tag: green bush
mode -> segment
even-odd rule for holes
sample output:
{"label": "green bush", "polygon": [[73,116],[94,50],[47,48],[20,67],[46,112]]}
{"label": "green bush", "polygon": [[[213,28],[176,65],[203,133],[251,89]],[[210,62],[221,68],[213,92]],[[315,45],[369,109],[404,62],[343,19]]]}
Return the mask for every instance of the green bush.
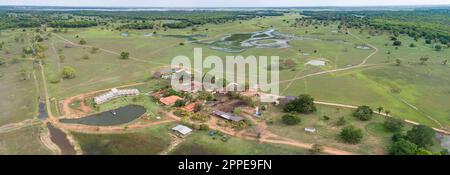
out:
{"label": "green bush", "polygon": [[355,128],[355,127],[350,125],[350,126],[345,127],[341,130],[340,137],[343,141],[347,143],[354,144],[360,143],[363,137],[363,134],[361,129]]}
{"label": "green bush", "polygon": [[317,112],[317,109],[314,104],[314,97],[313,99],[310,95],[304,94],[302,94],[296,99],[286,104],[283,108],[284,111],[287,112],[307,113]]}
{"label": "green bush", "polygon": [[418,149],[416,144],[404,139],[399,139],[398,141],[393,143],[390,147],[389,150],[389,154],[394,155],[415,155]]}
{"label": "green bush", "polygon": [[404,126],[404,122],[400,119],[394,118],[387,118],[384,122],[384,127],[390,131],[394,132],[398,132],[401,131]]}
{"label": "green bush", "polygon": [[282,116],[282,122],[287,125],[295,125],[301,122],[301,120],[298,116],[289,114],[285,114],[287,115]]}
{"label": "green bush", "polygon": [[359,106],[355,112],[354,111],[353,116],[357,118],[362,121],[367,121],[371,119],[373,114],[373,110],[368,106],[364,105],[363,106]]}

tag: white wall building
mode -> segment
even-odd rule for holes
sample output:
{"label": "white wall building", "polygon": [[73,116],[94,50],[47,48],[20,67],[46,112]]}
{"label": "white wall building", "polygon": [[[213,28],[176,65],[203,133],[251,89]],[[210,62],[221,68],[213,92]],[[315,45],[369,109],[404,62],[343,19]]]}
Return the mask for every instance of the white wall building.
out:
{"label": "white wall building", "polygon": [[119,90],[119,89],[114,88],[109,92],[105,93],[95,97],[94,96],[94,100],[96,104],[101,104],[111,100],[117,98],[125,96],[130,96],[139,95],[139,90],[137,89],[123,89]]}

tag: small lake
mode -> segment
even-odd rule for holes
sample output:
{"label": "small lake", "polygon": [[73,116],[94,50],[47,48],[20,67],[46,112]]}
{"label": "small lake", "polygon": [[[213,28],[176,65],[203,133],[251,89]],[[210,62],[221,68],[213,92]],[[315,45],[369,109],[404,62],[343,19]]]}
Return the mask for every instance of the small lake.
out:
{"label": "small lake", "polygon": [[60,149],[62,154],[65,155],[75,155],[76,153],[76,152],[73,146],[68,139],[66,134],[62,131],[51,124],[47,122],[47,126],[49,130],[51,137],[50,137],[52,142],[56,144]]}
{"label": "small lake", "polygon": [[122,107],[112,110],[107,111],[100,113],[91,115],[86,117],[75,119],[60,119],[60,122],[65,123],[81,124],[85,125],[104,126],[109,126],[125,124],[137,119],[141,116],[146,113],[146,109],[142,106],[136,105],[127,105],[129,106]]}

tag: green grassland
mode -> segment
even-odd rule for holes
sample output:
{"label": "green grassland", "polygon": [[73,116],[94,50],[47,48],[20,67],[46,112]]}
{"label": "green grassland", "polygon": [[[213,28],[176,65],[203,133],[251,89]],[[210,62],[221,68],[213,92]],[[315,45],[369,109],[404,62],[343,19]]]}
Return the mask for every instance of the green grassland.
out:
{"label": "green grassland", "polygon": [[196,131],[187,137],[176,149],[171,152],[171,154],[178,155],[223,155],[227,154],[248,155],[302,155],[309,154],[309,151],[305,149],[290,146],[261,143],[257,142],[258,141],[244,140],[239,138],[231,137],[224,143],[219,137],[215,139],[208,135],[208,132]]}
{"label": "green grassland", "polygon": [[[387,145],[390,144],[393,133],[387,130],[383,125],[384,118],[380,116],[373,116],[372,120],[368,121],[360,121],[352,116],[353,110],[323,106],[318,106],[318,112],[311,114],[298,114],[301,119],[300,125],[288,126],[282,123],[281,118],[283,114],[279,108],[271,108],[268,112],[264,113],[265,119],[271,118],[274,124],[268,124],[269,130],[276,134],[303,142],[308,143],[314,143],[323,145],[360,154],[387,154]],[[355,145],[347,144],[340,140],[339,135],[342,128],[349,125],[352,125],[363,130],[363,136],[361,143]],[[303,130],[307,127],[317,128],[315,133],[309,133]],[[337,122],[341,116],[345,118],[346,122],[344,125],[338,125]],[[324,120],[322,116],[328,116],[330,120]],[[408,130],[412,126],[408,126],[403,130]]]}
{"label": "green grassland", "polygon": [[92,134],[72,133],[75,138],[79,143],[84,154],[93,155],[140,155],[157,154],[164,150],[170,143],[170,137],[168,134],[170,127],[174,124],[166,124],[164,125],[160,125],[150,128],[141,130],[137,132],[130,133],[116,134]]}
{"label": "green grassland", "polygon": [[[36,82],[33,75],[34,70],[33,63],[27,58],[21,58],[22,47],[27,45],[27,33],[11,31],[2,31],[2,35],[0,35],[0,40],[6,43],[0,51],[0,56],[4,59],[6,63],[0,66],[0,94],[3,98],[0,103],[0,125],[21,121],[25,119],[32,118],[37,116],[37,104],[38,96],[36,86]],[[23,43],[19,41],[14,41],[14,36],[25,38]],[[26,80],[22,80],[22,75],[20,71],[25,71]],[[20,60],[17,62],[13,61],[14,57]],[[9,50],[9,54],[5,49]]]}
{"label": "green grassland", "polygon": [[[422,123],[430,126],[448,128],[450,124],[450,108],[448,104],[450,96],[449,66],[441,64],[444,59],[449,59],[450,50],[435,51],[432,44],[426,44],[423,39],[416,40],[402,34],[398,38],[403,44],[396,49],[393,45],[388,32],[372,36],[368,30],[361,30],[350,29],[350,35],[343,32],[331,32],[337,29],[337,22],[327,26],[314,25],[293,27],[293,22],[301,15],[290,13],[283,16],[254,18],[250,20],[229,22],[221,24],[207,24],[199,26],[195,31],[190,28],[161,30],[106,30],[103,26],[84,28],[72,28],[65,32],[56,33],[43,42],[47,47],[44,60],[45,74],[51,99],[61,99],[82,93],[138,82],[147,82],[142,90],[150,91],[156,84],[150,80],[152,72],[165,65],[169,65],[174,56],[185,55],[192,59],[194,48],[203,48],[203,56],[216,55],[222,58],[229,55],[258,56],[279,56],[281,60],[292,59],[296,64],[293,69],[280,70],[280,82],[318,72],[358,65],[369,55],[375,52],[374,48],[363,50],[355,47],[368,43],[378,48],[378,52],[368,59],[367,64],[375,64],[371,66],[314,76],[280,84],[281,95],[311,94],[316,100],[354,105],[368,105],[374,108],[381,106],[391,111],[393,116]],[[29,45],[27,38],[23,43],[14,41],[14,35],[28,38],[34,35],[30,30],[26,32],[5,30],[0,37],[0,41],[4,41],[10,50],[10,54],[0,51],[0,56],[6,59],[9,63],[0,66],[0,93],[5,99],[0,104],[0,124],[16,122],[37,116],[37,98],[43,92],[38,92],[40,85],[34,81],[34,71],[39,82],[41,76],[30,60],[12,64],[13,55],[20,57],[22,48]],[[264,31],[272,28],[283,34],[291,34],[304,39],[295,39],[289,42],[290,48],[251,48],[239,53],[229,53],[212,49],[207,44],[197,44],[186,39],[189,35],[204,34],[208,36],[196,38],[204,42],[213,42],[231,34]],[[274,131],[302,141],[309,141],[316,139],[322,143],[336,136],[339,127],[335,127],[330,123],[308,119],[327,114],[334,120],[341,115],[353,121],[348,110],[337,111],[332,108],[321,108],[319,112],[310,116],[305,116],[304,123],[295,128],[282,126],[276,122],[272,127]],[[370,132],[361,145],[350,146],[337,142],[330,145],[346,150],[369,154],[383,153],[389,133],[385,133],[380,128],[381,118],[366,123],[351,121],[357,126]],[[200,144],[185,142],[173,153],[182,154],[192,154],[187,150],[192,149],[204,154],[225,153],[233,152],[218,144],[210,147]],[[77,44],[81,39],[87,40],[87,45],[115,52],[98,51],[92,54],[90,47],[71,46],[66,48],[67,43],[56,36],[57,34]],[[248,154],[259,154],[270,152],[245,140],[248,149],[244,149],[239,153]],[[73,79],[61,79],[61,71],[64,66],[74,67],[77,76]],[[326,139],[305,134],[299,134],[306,125],[313,125],[319,129],[319,134]],[[123,105],[133,99],[126,98],[117,100],[99,107],[104,110]],[[196,140],[202,143],[214,142],[204,133],[196,133],[187,140]],[[320,68],[304,64],[312,59],[323,59],[327,61],[327,65]],[[27,70],[30,76],[29,80],[19,81],[21,68]],[[117,54],[123,51],[129,52],[131,58],[123,61]],[[424,65],[420,64],[419,59],[422,55],[431,58]],[[143,105],[150,109],[160,110],[147,100]],[[231,139],[226,144],[238,144],[244,141],[237,139]],[[290,148],[282,147],[278,153],[288,153]],[[400,59],[402,64],[395,67],[395,59]],[[158,33],[154,36],[143,36],[154,31]],[[122,32],[129,32],[129,37],[121,36]],[[282,115],[275,112],[272,116],[276,118]],[[116,138],[105,135],[106,140]],[[126,136],[119,136],[117,140],[123,140]],[[413,42],[417,47],[408,47]],[[82,136],[91,142],[89,136]],[[64,60],[60,60],[60,55],[64,55]],[[56,112],[54,104],[51,111]],[[126,153],[121,151],[107,153]],[[299,150],[298,154],[306,153]],[[51,82],[60,79],[58,83]],[[136,136],[138,141],[142,136]],[[258,150],[253,152],[250,148]]]}
{"label": "green grassland", "polygon": [[30,126],[20,129],[5,133],[0,133],[0,155],[6,155],[4,154],[13,155],[17,154],[20,155],[29,155],[44,154],[44,155],[53,153],[43,145],[39,139],[39,134],[42,126]]}

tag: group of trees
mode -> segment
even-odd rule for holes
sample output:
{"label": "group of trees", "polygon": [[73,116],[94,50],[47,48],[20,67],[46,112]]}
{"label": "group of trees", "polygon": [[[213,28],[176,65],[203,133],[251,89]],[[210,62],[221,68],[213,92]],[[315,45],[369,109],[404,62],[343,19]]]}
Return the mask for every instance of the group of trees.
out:
{"label": "group of trees", "polygon": [[140,22],[136,23],[131,23],[123,25],[118,28],[123,29],[134,29],[138,30],[149,29],[153,29],[155,24],[153,23],[143,22]]}
{"label": "group of trees", "polygon": [[[303,11],[302,14],[313,20],[325,22],[331,22],[340,21],[340,29],[345,28],[366,28],[374,30],[388,31],[396,35],[403,34],[407,35],[415,39],[422,38],[426,39],[426,44],[431,44],[435,41],[445,45],[450,45],[450,27],[446,24],[450,23],[450,19],[448,17],[448,10],[440,9],[429,9],[425,10],[403,11],[319,11]],[[400,46],[402,42],[394,41],[393,45]]]}
{"label": "group of trees", "polygon": [[57,21],[53,21],[48,23],[48,26],[56,28],[79,28],[90,27],[97,26],[98,24],[98,23],[94,21],[84,20],[74,21],[64,20],[61,20]]}
{"label": "group of trees", "polygon": [[283,108],[284,111],[287,112],[308,113],[316,112],[317,110],[316,106],[314,104],[314,99],[312,96],[305,94],[301,94],[303,95],[300,95],[294,100],[286,104]]}
{"label": "group of trees", "polygon": [[442,154],[447,155],[449,151],[445,149],[439,152],[430,152],[427,148],[431,147],[434,143],[435,135],[435,131],[431,128],[427,126],[423,125],[415,125],[411,130],[407,131],[405,135],[399,132],[393,135],[392,139],[393,143],[389,148],[389,154],[396,155],[438,155]]}

